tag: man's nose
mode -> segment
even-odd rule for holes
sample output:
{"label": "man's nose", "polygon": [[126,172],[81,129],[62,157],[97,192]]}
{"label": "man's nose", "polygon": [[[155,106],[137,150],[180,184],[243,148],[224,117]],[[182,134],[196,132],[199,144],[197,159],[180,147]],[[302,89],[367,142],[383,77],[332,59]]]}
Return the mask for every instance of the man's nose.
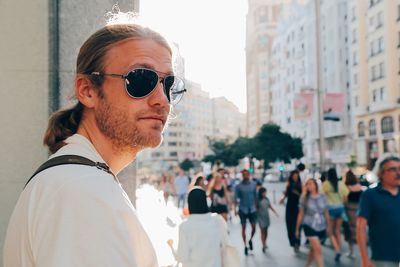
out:
{"label": "man's nose", "polygon": [[164,79],[160,79],[156,86],[155,91],[154,93],[150,95],[150,103],[153,105],[160,105],[164,106],[165,105],[169,105],[169,101],[167,96],[165,92],[164,83]]}

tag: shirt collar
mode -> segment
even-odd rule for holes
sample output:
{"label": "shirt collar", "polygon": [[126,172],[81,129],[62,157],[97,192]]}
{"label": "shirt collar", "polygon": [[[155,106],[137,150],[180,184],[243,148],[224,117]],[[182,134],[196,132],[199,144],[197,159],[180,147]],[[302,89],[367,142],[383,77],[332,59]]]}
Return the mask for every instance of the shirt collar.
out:
{"label": "shirt collar", "polygon": [[82,135],[78,134],[74,134],[66,139],[65,141],[66,145],[59,149],[56,153],[51,156],[51,158],[54,157],[62,155],[69,155],[69,154],[82,156],[87,158],[93,161],[98,162],[105,163],[104,159],[102,158],[93,145],[87,138]]}
{"label": "shirt collar", "polygon": [[396,195],[394,195],[388,191],[384,188],[381,182],[380,181],[376,187],[379,192],[388,194],[392,196],[399,196],[400,192],[400,185],[399,188],[398,186],[399,190]]}

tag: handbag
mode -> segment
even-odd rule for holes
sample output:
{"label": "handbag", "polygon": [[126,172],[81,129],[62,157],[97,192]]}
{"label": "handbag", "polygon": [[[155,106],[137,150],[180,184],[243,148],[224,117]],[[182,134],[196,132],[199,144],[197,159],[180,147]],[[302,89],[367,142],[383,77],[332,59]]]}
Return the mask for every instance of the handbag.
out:
{"label": "handbag", "polygon": [[240,267],[240,264],[241,260],[238,251],[235,246],[232,245],[228,243],[229,244],[225,244],[222,248],[222,267]]}

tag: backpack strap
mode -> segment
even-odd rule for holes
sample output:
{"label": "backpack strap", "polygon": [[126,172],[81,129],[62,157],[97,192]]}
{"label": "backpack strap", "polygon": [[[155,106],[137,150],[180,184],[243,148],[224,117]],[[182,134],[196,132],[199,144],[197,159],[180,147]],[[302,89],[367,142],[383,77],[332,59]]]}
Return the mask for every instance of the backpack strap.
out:
{"label": "backpack strap", "polygon": [[39,173],[49,168],[56,166],[70,164],[83,165],[95,167],[108,173],[114,175],[110,170],[108,166],[105,163],[95,162],[87,158],[81,156],[75,155],[60,155],[62,156],[55,157],[48,160],[41,165],[29,179],[26,183],[24,187],[24,189],[33,178],[35,176]]}

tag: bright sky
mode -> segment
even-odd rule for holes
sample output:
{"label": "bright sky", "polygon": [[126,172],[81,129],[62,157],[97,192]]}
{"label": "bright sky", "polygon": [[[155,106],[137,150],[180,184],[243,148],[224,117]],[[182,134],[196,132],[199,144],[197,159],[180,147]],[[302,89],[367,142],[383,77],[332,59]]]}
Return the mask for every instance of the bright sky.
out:
{"label": "bright sky", "polygon": [[246,112],[246,104],[245,51],[245,18],[247,11],[247,0],[160,0],[142,0],[140,4],[140,13],[141,19],[179,45],[180,52],[185,60],[185,72],[186,78],[201,84],[203,90],[209,92],[211,97],[224,96],[238,106],[240,111]]}

